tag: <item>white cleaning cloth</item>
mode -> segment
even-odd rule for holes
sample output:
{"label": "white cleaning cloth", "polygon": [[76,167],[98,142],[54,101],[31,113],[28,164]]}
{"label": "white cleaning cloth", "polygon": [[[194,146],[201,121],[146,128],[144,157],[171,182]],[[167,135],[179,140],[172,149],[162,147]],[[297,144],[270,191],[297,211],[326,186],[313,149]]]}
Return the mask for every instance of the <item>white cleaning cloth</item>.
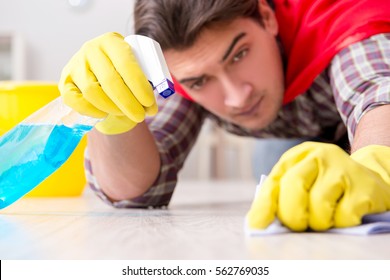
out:
{"label": "white cleaning cloth", "polygon": [[[376,214],[372,214],[364,216],[362,220],[362,224],[357,226],[344,228],[333,228],[324,232],[333,233],[345,234],[358,235],[366,235],[384,233],[390,233],[390,211],[382,213]],[[281,224],[277,217],[266,229],[262,230],[256,230],[250,229],[245,220],[245,231],[247,235],[252,236],[258,236],[278,234],[292,232],[291,230]],[[262,175],[259,183],[256,188],[255,196],[267,176],[266,175]]]}

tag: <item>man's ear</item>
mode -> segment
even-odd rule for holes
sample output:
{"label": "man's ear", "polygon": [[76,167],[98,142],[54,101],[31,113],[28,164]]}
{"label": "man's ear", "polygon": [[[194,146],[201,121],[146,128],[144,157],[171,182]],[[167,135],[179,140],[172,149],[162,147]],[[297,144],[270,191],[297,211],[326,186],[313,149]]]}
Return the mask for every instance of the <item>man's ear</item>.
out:
{"label": "man's ear", "polygon": [[260,15],[261,15],[263,24],[265,29],[272,34],[276,36],[278,33],[278,24],[274,11],[267,2],[266,0],[258,0],[258,7]]}

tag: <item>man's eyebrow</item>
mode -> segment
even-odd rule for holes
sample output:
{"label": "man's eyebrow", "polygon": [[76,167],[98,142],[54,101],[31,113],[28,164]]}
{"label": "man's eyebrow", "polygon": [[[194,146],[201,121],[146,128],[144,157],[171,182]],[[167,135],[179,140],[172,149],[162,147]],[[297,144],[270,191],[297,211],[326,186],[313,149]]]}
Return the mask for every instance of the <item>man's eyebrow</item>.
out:
{"label": "man's eyebrow", "polygon": [[232,51],[234,47],[238,42],[239,40],[245,36],[246,36],[246,33],[244,32],[240,33],[233,39],[233,40],[223,57],[221,61],[221,62],[225,61]]}
{"label": "man's eyebrow", "polygon": [[192,77],[186,78],[179,80],[179,84],[180,82],[181,84],[193,81],[196,81],[201,79],[204,78],[205,75],[203,75],[196,77]]}
{"label": "man's eyebrow", "polygon": [[[232,51],[234,47],[239,41],[242,38],[247,35],[245,32],[241,32],[233,39],[222,59],[221,62],[225,61]],[[179,80],[179,84],[180,82],[181,84],[193,81],[196,81],[200,79],[204,78],[205,75],[203,75],[196,77],[192,77],[186,78]]]}

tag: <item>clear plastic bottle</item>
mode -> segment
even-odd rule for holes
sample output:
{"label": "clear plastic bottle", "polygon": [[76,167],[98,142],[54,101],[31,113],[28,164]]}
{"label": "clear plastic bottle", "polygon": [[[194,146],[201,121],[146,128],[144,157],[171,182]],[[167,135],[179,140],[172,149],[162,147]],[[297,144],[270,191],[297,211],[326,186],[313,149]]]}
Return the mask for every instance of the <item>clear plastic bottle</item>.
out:
{"label": "clear plastic bottle", "polygon": [[0,142],[0,209],[1,209],[11,204],[30,191],[61,166],[69,157],[77,146],[84,135],[100,120],[80,115],[69,107],[63,104],[61,97],[59,97],[37,111],[1,137]]}
{"label": "clear plastic bottle", "polygon": [[[31,115],[0,138],[0,209],[7,207],[30,191],[61,166],[71,155],[84,135],[93,128],[95,124],[102,120],[81,115],[62,102],[62,97],[58,97]],[[146,76],[153,86],[155,93],[165,98],[174,93],[173,83],[158,43],[147,37],[136,35],[132,35],[124,38],[132,47],[134,53]]]}

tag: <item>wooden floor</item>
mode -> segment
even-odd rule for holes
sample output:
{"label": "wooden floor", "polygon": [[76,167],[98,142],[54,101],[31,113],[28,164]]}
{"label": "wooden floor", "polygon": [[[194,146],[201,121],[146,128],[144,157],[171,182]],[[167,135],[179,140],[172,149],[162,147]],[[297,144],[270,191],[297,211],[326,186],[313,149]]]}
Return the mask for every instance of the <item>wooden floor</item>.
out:
{"label": "wooden floor", "polygon": [[26,198],[0,211],[0,259],[177,259],[337,259],[390,259],[390,234],[385,234],[370,236],[353,236],[319,233],[295,233],[261,237],[248,237],[244,235],[243,224],[244,216],[248,209],[254,194],[256,182],[194,182],[181,182],[178,186],[169,209],[150,210],[114,209],[106,205],[88,191],[80,198]]}

